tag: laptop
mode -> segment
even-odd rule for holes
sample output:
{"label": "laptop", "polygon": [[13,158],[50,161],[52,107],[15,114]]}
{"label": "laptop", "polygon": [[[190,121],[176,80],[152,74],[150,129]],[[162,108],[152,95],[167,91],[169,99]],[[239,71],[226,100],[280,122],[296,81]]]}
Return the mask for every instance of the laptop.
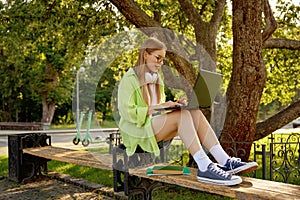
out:
{"label": "laptop", "polygon": [[163,108],[156,109],[154,110],[161,111],[187,109],[189,110],[203,108],[210,108],[213,103],[220,86],[222,81],[222,74],[202,69],[199,69],[199,72],[190,98],[188,101],[188,105],[167,107]]}

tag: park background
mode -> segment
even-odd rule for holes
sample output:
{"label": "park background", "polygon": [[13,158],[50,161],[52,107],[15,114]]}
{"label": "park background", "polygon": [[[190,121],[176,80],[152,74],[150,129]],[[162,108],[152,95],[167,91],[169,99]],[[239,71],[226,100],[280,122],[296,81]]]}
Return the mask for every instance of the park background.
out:
{"label": "park background", "polygon": [[[231,2],[223,0],[186,1],[182,0],[175,1],[163,0],[158,1],[106,0],[99,1],[91,0],[75,1],[71,0],[29,1],[0,1],[1,16],[0,33],[1,37],[0,60],[0,101],[0,122],[33,122],[50,124],[50,129],[76,129],[76,88],[84,83],[88,85],[90,81],[88,71],[80,70],[93,50],[120,34],[145,27],[153,27],[170,29],[193,41],[196,49],[197,45],[205,49],[216,64],[214,70],[223,74],[224,93],[229,103],[227,112],[223,112],[224,126],[221,131],[229,134],[234,141],[269,144],[272,133],[299,117],[300,110],[299,51],[300,47],[299,20],[300,6],[298,1],[283,0],[261,1],[253,0],[245,1],[235,0]],[[94,101],[95,111],[95,123],[92,127],[116,127],[112,110],[112,94],[115,86],[127,69],[133,65],[137,56],[137,51],[132,51],[121,56],[108,66],[99,79]],[[49,169],[85,178],[94,182],[105,180],[100,184],[111,185],[111,174],[102,171],[100,179],[92,169],[51,161]],[[196,71],[194,67],[173,55],[168,55],[169,65],[175,70],[165,72],[164,76],[179,71],[191,85],[195,78]],[[7,157],[1,158],[1,175],[7,174]],[[167,192],[172,196],[163,196],[162,199],[173,198],[172,194],[180,189],[170,187]],[[198,59],[196,53],[185,58],[189,61]],[[89,108],[83,107],[84,103],[80,103],[80,110],[88,112]],[[79,95],[84,98],[84,88],[79,87]],[[107,58],[114,57],[114,52],[107,51]],[[299,175],[291,182],[299,185]],[[175,97],[175,93],[168,91],[169,98]],[[188,192],[192,199],[196,193]],[[287,133],[298,132],[297,128]],[[181,88],[180,82],[174,88]],[[244,157],[252,159],[252,154]],[[300,168],[296,163],[296,171]],[[299,157],[299,152],[293,158]],[[183,197],[188,197],[183,191]],[[161,192],[155,196],[162,196]]]}
{"label": "park background", "polygon": [[[204,49],[215,64],[211,70],[223,73],[223,93],[226,100],[226,109],[214,115],[224,120],[220,132],[220,140],[232,139],[238,141],[251,143],[269,135],[298,117],[300,108],[299,57],[299,3],[287,0],[271,1],[235,1],[231,3],[224,0],[214,1],[135,1],[127,0],[95,1],[91,0],[77,1],[56,1],[2,1],[0,5],[1,13],[1,26],[0,75],[1,87],[0,98],[1,102],[0,115],[0,122],[39,122],[49,124],[53,127],[60,126],[75,128],[78,120],[78,110],[74,109],[77,95],[81,96],[84,103],[86,88],[75,88],[82,83],[88,85],[92,77],[82,69],[83,63],[87,62],[92,51],[120,33],[147,27],[166,28],[194,41],[194,54],[189,54],[184,58],[171,54],[166,55],[173,70],[163,70],[165,76],[176,76],[176,71],[180,73],[189,84],[193,85],[198,69],[189,62],[199,60],[199,47]],[[97,83],[94,101],[95,126],[103,126],[106,122],[115,127],[113,112],[112,95],[115,86],[127,69],[133,65],[137,56],[137,51],[130,51],[115,59],[105,70]],[[186,90],[182,81],[166,83],[170,87]],[[79,102],[79,111],[87,112],[90,108]],[[251,145],[244,145],[248,152],[244,157],[245,161],[249,157]],[[107,51],[107,58],[114,57],[114,51]],[[177,96],[171,89],[168,94],[170,98]]]}

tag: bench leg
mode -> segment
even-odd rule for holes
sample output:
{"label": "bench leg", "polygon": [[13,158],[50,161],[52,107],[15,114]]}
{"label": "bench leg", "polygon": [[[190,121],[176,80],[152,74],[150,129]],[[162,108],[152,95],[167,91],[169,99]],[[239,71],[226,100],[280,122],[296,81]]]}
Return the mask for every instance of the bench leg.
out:
{"label": "bench leg", "polygon": [[23,184],[32,181],[36,178],[41,178],[44,176],[43,173],[47,173],[47,163],[49,160],[47,159],[35,156],[24,154],[23,157],[23,180],[20,182]]}
{"label": "bench leg", "polygon": [[120,158],[117,162],[117,154],[119,150],[116,146],[115,148],[112,148],[113,158],[113,187],[115,192],[125,191],[124,190],[124,181],[122,179],[123,174],[122,170],[124,166],[123,162]]}
{"label": "bench leg", "polygon": [[[113,168],[113,179],[114,191],[117,192],[124,191],[124,181],[121,179],[124,179],[124,173],[117,168]],[[120,166],[120,165],[121,164],[117,165]]]}
{"label": "bench leg", "polygon": [[[117,147],[113,148],[113,173],[114,191],[117,192],[124,191],[125,195],[132,199],[139,199],[152,200],[152,190],[163,187],[164,185],[163,183],[144,178],[137,177],[129,174],[129,168],[132,168],[145,165],[153,162],[153,158],[152,158],[150,153],[137,153],[132,156],[128,157],[125,150]],[[119,159],[117,155],[120,155]]]}
{"label": "bench leg", "polygon": [[164,184],[160,182],[154,181],[152,180],[129,175],[128,180],[128,194],[125,194],[131,198],[136,199],[152,200],[152,191],[156,189],[164,187]]}
{"label": "bench leg", "polygon": [[23,182],[23,179],[28,180],[38,174],[41,175],[42,169],[47,170],[47,159],[33,156],[23,153],[23,148],[31,148],[38,147],[47,146],[51,145],[51,137],[43,133],[37,133],[35,134],[31,133],[29,134],[9,135],[8,138],[9,162],[9,179],[19,182]]}

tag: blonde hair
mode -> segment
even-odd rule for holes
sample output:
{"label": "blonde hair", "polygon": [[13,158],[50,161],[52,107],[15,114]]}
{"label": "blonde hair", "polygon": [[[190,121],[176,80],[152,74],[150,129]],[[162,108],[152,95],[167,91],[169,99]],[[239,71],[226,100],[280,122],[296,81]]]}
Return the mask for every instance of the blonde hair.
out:
{"label": "blonde hair", "polygon": [[[152,103],[148,101],[148,96],[147,91],[150,91],[147,89],[147,85],[145,81],[145,74],[148,70],[146,66],[146,61],[145,63],[144,55],[145,51],[150,54],[154,51],[159,50],[167,50],[166,45],[157,39],[153,37],[148,37],[150,38],[146,39],[140,49],[139,56],[138,54],[138,59],[135,65],[134,70],[141,84],[142,95],[148,106]],[[160,103],[161,98],[159,80],[157,79],[155,86],[157,93],[156,98],[157,96],[157,102]]]}

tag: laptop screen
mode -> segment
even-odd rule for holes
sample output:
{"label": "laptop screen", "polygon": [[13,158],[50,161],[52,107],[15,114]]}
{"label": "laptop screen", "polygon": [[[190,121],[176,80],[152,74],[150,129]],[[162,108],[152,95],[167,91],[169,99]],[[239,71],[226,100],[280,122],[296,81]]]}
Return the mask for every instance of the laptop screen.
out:
{"label": "laptop screen", "polygon": [[219,73],[209,71],[201,69],[199,69],[199,73],[192,92],[189,102],[189,106],[191,107],[195,106],[204,107],[211,107],[218,91],[222,81],[222,75]]}

